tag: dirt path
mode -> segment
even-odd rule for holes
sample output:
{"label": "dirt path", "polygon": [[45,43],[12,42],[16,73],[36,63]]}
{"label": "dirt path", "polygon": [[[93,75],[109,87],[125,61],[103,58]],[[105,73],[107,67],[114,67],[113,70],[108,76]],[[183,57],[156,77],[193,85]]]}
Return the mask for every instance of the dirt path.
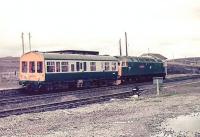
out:
{"label": "dirt path", "polygon": [[35,114],[27,114],[19,116],[13,116],[5,118],[0,119],[0,136],[45,136],[88,137],[132,137],[146,137],[151,136],[160,132],[160,124],[168,118],[176,117],[176,116],[188,114],[195,112],[200,112],[200,83],[192,83],[194,84],[183,86],[179,86],[163,89],[167,92],[170,91],[170,93],[159,97],[143,98],[137,99],[131,98],[120,100],[117,99],[106,102],[99,104],[94,104],[73,109],[63,110],[59,110],[52,112],[47,112]]}

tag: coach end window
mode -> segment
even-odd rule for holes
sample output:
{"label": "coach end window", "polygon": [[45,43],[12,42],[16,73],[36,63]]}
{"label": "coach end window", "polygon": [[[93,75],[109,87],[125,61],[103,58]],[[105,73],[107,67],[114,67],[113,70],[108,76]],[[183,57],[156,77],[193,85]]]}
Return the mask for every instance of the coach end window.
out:
{"label": "coach end window", "polygon": [[29,64],[29,73],[35,73],[35,62],[34,61],[30,61]]}
{"label": "coach end window", "polygon": [[23,61],[22,62],[22,71],[23,73],[27,73],[27,62]]}
{"label": "coach end window", "polygon": [[55,62],[47,62],[47,72],[55,72]]}
{"label": "coach end window", "polygon": [[40,60],[40,62],[37,62],[37,73],[42,73],[43,71],[43,64]]}

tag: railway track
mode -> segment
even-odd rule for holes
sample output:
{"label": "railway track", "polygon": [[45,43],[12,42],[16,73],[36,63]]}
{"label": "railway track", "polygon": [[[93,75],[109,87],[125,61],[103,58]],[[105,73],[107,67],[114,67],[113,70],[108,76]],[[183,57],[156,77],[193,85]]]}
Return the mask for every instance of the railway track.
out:
{"label": "railway track", "polygon": [[127,97],[133,95],[133,92],[131,91],[124,91],[122,92],[103,95],[98,95],[90,97],[89,97],[78,99],[71,100],[62,102],[51,103],[43,105],[37,105],[26,107],[1,111],[0,112],[0,117],[6,117],[12,115],[18,115],[28,113],[33,113],[46,111],[50,111],[58,109],[74,108],[75,107],[87,104],[89,104],[103,101],[110,100],[112,98]]}
{"label": "railway track", "polygon": [[[13,97],[13,98],[25,96],[28,97],[26,93],[26,91],[24,91],[21,89],[10,89],[8,90],[1,90],[0,93],[0,100],[8,99]],[[164,80],[164,83],[167,83],[172,82],[185,80],[190,79],[196,79],[200,78],[200,75],[192,75],[190,76],[185,76],[177,77],[173,77],[169,79],[168,78]],[[67,91],[68,93],[81,92],[83,91],[81,90],[70,90],[72,91]],[[136,83],[136,87],[137,85],[141,86],[140,85],[148,83],[151,84],[151,82],[146,82],[144,83]],[[120,85],[120,87],[123,86],[134,86],[134,84],[128,84],[124,85]],[[94,90],[92,89],[96,90],[96,89],[98,90],[99,88],[91,88],[87,90]],[[107,89],[104,90],[109,90],[109,88],[112,89],[113,87],[117,87],[115,86],[111,86]],[[54,93],[49,93],[52,94]],[[103,87],[99,87],[101,88]],[[86,90],[85,88],[84,90]]]}
{"label": "railway track", "polygon": [[[55,93],[38,95],[26,96],[21,96],[4,99],[0,100],[1,111],[0,112],[0,117],[5,117],[11,115],[17,115],[25,113],[39,112],[53,110],[65,108],[70,108],[82,105],[87,104],[108,100],[111,98],[116,97],[126,97],[132,95],[133,95],[132,88],[136,86],[141,86],[144,90],[142,93],[144,96],[153,94],[153,93],[149,91],[155,87],[153,85],[152,87],[152,82],[147,82],[145,83],[141,83],[125,85],[97,88],[82,90],[78,90],[74,91],[66,92]],[[60,97],[73,95],[74,96],[84,96],[84,93],[88,95],[92,93],[94,95],[89,97],[79,98],[74,100],[70,100],[62,102],[57,102],[42,104],[30,105],[26,107],[15,107],[11,109],[3,109],[3,107],[8,106],[14,104],[24,103],[37,101],[40,100],[46,100]],[[182,81],[186,81],[189,79],[185,78],[183,79],[165,80],[165,83],[168,83],[168,86],[173,85],[175,81],[176,82],[178,83]],[[120,91],[116,93],[114,92],[109,94],[109,95],[105,94],[101,95],[100,93],[106,92],[112,90],[116,90]],[[195,77],[192,79],[196,79],[199,77]]]}
{"label": "railway track", "polygon": [[113,86],[107,87],[95,88],[82,90],[78,90],[65,92],[58,92],[45,94],[33,95],[24,96],[14,97],[16,96],[9,98],[1,99],[0,102],[0,106],[8,105],[17,103],[21,103],[29,101],[33,101],[51,98],[61,97],[64,96],[75,95],[79,95],[89,93],[94,93],[106,91],[111,90],[119,90],[124,91],[133,89],[132,88],[132,87],[150,84],[150,82],[145,82],[147,83],[143,83],[131,84],[127,86],[128,85]]}

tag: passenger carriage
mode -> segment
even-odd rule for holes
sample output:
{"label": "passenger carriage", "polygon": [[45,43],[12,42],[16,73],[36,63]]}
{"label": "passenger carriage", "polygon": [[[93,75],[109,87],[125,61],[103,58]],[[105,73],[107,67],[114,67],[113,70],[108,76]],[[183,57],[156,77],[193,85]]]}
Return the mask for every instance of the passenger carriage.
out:
{"label": "passenger carriage", "polygon": [[117,66],[118,62],[117,58],[111,56],[91,55],[66,54],[54,53],[46,53],[34,51],[35,52],[29,52],[23,55],[20,59],[20,72],[19,76],[20,84],[29,89],[43,89],[43,88],[48,90],[68,88],[81,87],[94,86],[96,85],[111,84],[117,80],[118,72],[118,68]]}

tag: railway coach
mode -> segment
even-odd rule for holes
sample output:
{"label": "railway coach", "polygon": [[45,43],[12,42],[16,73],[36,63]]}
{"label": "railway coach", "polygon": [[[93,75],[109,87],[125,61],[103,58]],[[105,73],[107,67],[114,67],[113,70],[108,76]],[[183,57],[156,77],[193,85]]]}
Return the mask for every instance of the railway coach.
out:
{"label": "railway coach", "polygon": [[113,84],[117,80],[118,74],[118,59],[112,56],[90,55],[66,54],[54,53],[47,53],[32,51],[22,55],[20,59],[20,63],[19,84],[28,89],[34,90],[43,89],[49,90],[70,88],[77,87],[87,87],[95,85]]}

